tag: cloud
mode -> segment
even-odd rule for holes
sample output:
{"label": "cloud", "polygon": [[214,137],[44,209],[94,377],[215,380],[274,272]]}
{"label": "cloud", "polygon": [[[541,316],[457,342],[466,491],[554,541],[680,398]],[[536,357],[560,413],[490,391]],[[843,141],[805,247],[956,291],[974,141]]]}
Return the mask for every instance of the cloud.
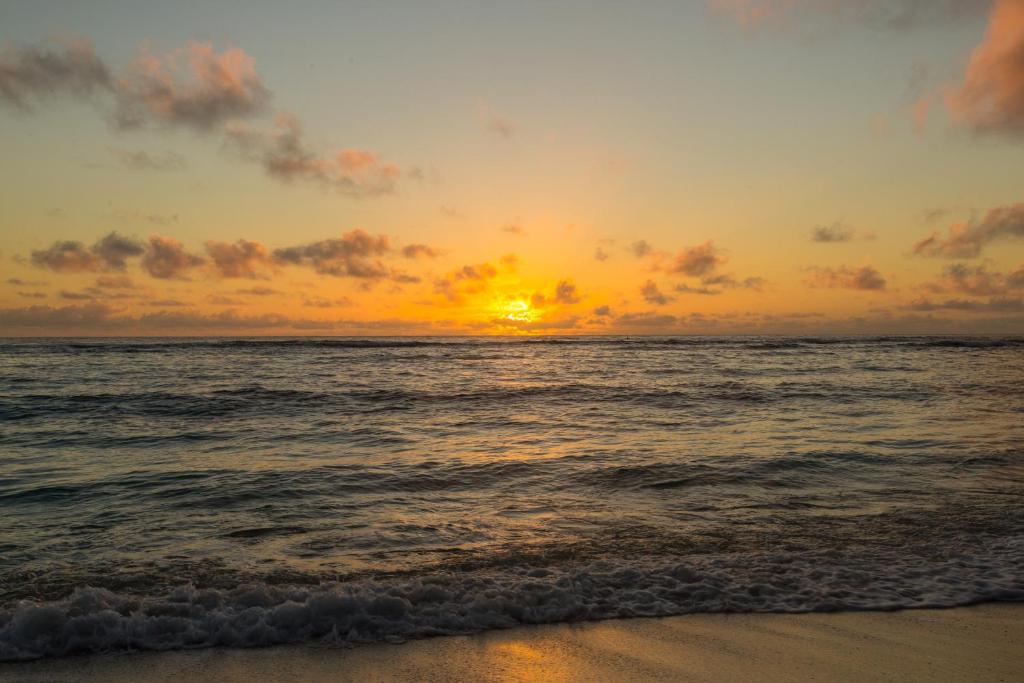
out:
{"label": "cloud", "polygon": [[635,313],[625,313],[618,316],[614,321],[615,327],[626,330],[637,329],[642,330],[674,328],[678,325],[679,320],[676,316],[665,314],[659,314],[652,312],[637,312]]}
{"label": "cloud", "polygon": [[[419,282],[418,277],[385,265],[380,258],[394,253],[387,236],[370,234],[362,230],[353,230],[339,237],[270,251],[261,243],[244,239],[231,242],[210,240],[205,243],[207,258],[189,252],[182,243],[171,237],[152,235],[147,244],[112,231],[89,247],[78,241],[56,241],[47,249],[32,251],[30,260],[33,265],[58,272],[123,272],[130,258],[141,256],[141,268],[153,277],[163,279],[186,277],[191,270],[204,267],[207,274],[223,278],[266,279],[280,266],[308,266],[319,274],[368,280],[389,279],[397,283]],[[401,250],[401,254],[409,258],[421,256],[437,257],[438,252],[427,245],[410,245]],[[101,278],[102,287],[114,287],[115,278]]]}
{"label": "cloud", "polygon": [[17,286],[38,286],[48,284],[43,281],[28,281],[18,278],[8,278],[6,281],[7,284]]}
{"label": "cloud", "polygon": [[1000,298],[996,297],[985,301],[954,299],[949,299],[939,302],[934,302],[927,299],[918,299],[904,307],[910,310],[919,311],[931,311],[950,310],[968,312],[977,312],[981,313],[988,312],[1024,312],[1024,301],[1020,298]]}
{"label": "cloud", "polygon": [[30,292],[18,291],[17,295],[22,298],[35,299],[42,299],[47,298],[47,294],[42,292]]}
{"label": "cloud", "polygon": [[328,299],[316,297],[312,297],[303,299],[303,304],[308,307],[325,308],[329,308],[349,306],[354,303],[346,297],[342,297],[333,299]]}
{"label": "cloud", "polygon": [[25,47],[7,50],[0,58],[0,100],[21,110],[29,110],[36,101],[62,94],[84,97],[90,96],[99,91],[110,91],[114,86],[114,80],[108,67],[96,54],[91,44],[79,40],[54,50]]}
{"label": "cloud", "polygon": [[189,42],[183,47],[158,57],[143,51],[133,65],[119,76],[98,56],[87,41],[79,41],[57,48],[24,47],[10,50],[0,59],[0,99],[23,110],[31,108],[31,104],[59,94],[88,98],[100,92],[112,97],[115,104],[114,122],[119,128],[135,128],[151,123],[208,131],[218,127],[228,120],[253,116],[263,110],[269,98],[269,92],[255,71],[253,59],[240,49],[234,47],[218,54],[209,43]]}
{"label": "cloud", "polygon": [[141,262],[143,269],[156,279],[184,279],[189,271],[206,263],[201,257],[188,253],[183,244],[174,238],[152,235]]}
{"label": "cloud", "polygon": [[994,296],[1005,295],[1010,291],[1024,289],[1024,265],[1008,275],[989,270],[986,263],[974,266],[958,263],[947,267],[940,278],[936,281],[927,284],[923,287],[933,293],[955,292],[972,296]]}
{"label": "cloud", "polygon": [[808,280],[808,284],[815,287],[853,289],[868,291],[880,291],[886,289],[887,281],[873,266],[862,266],[857,268],[846,266],[841,266],[837,268],[814,268],[812,276]]}
{"label": "cloud", "polygon": [[[268,175],[282,181],[309,181],[353,197],[367,197],[393,193],[399,177],[420,178],[424,173],[415,167],[404,171],[396,165],[379,160],[373,152],[346,148],[328,157],[311,150],[294,115],[279,113],[270,132],[260,131],[245,122],[268,111],[270,92],[255,69],[254,59],[239,47],[217,52],[210,43],[192,42],[162,55],[154,55],[143,48],[135,62],[116,76],[86,41],[57,48],[25,47],[9,50],[0,59],[0,102],[28,112],[34,104],[61,93],[83,98],[103,94],[112,110],[114,127],[123,130],[151,126],[188,128],[198,132],[223,134],[227,144],[245,159],[262,165]],[[130,150],[113,150],[123,163],[135,169],[166,169],[182,167],[183,159],[172,153],[161,156]]]}
{"label": "cloud", "polygon": [[509,140],[516,134],[518,127],[514,122],[504,118],[492,115],[487,119],[486,126],[488,131],[505,140]]}
{"label": "cloud", "polygon": [[103,275],[96,278],[96,287],[104,289],[130,289],[135,286],[131,278],[127,276],[111,276]]}
{"label": "cloud", "polygon": [[179,125],[210,132],[232,119],[251,117],[263,111],[271,96],[255,69],[254,60],[240,48],[231,48],[218,54],[209,43],[190,42],[183,47],[158,57],[143,51],[125,76],[118,80],[116,122],[122,128],[139,127],[151,122],[167,125]]}
{"label": "cloud", "polygon": [[630,249],[636,258],[642,258],[652,253],[653,249],[651,245],[646,240],[639,240],[634,242],[630,245]]}
{"label": "cloud", "polygon": [[265,287],[254,287],[250,288],[236,289],[235,294],[258,296],[269,296],[279,294],[278,290]]}
{"label": "cloud", "polygon": [[675,258],[669,269],[670,273],[682,274],[695,277],[705,276],[710,274],[727,261],[710,240],[702,244],[682,249]]}
{"label": "cloud", "polygon": [[142,243],[133,238],[124,237],[115,231],[108,234],[89,247],[78,241],[56,241],[49,248],[42,250],[32,250],[30,258],[31,263],[37,267],[48,269],[57,272],[75,272],[120,271],[125,269],[127,259],[143,254],[145,248]]}
{"label": "cloud", "polygon": [[44,268],[57,272],[71,272],[94,271],[100,268],[99,260],[93,252],[78,241],[56,241],[46,250],[33,250],[30,257],[31,263],[37,267]]}
{"label": "cloud", "polygon": [[848,242],[853,239],[855,232],[853,228],[845,224],[837,222],[830,225],[817,226],[813,230],[811,236],[811,240],[815,242],[826,243],[837,243]]}
{"label": "cloud", "polygon": [[317,273],[339,277],[349,277],[368,280],[383,279],[393,274],[378,258],[392,251],[386,235],[372,235],[360,229],[356,229],[346,233],[340,238],[322,240],[308,244],[274,250],[273,257],[276,262],[287,265],[299,265],[313,268]]}
{"label": "cloud", "polygon": [[605,261],[609,259],[609,255],[602,247],[598,246],[595,250],[594,255],[595,260],[600,261]]}
{"label": "cloud", "polygon": [[106,269],[121,271],[125,268],[127,259],[141,255],[145,248],[137,239],[125,237],[115,231],[108,234],[95,243],[92,248],[92,252],[98,257]]}
{"label": "cloud", "polygon": [[489,281],[498,276],[498,269],[489,263],[483,263],[475,265],[465,265],[442,278],[435,279],[434,288],[435,293],[442,295],[453,302],[461,301],[463,295],[482,291],[487,288]]}
{"label": "cloud", "polygon": [[748,28],[758,28],[770,25],[787,25],[799,20],[825,20],[841,24],[851,22],[897,30],[907,30],[926,25],[960,21],[987,9],[988,0],[708,0],[708,7],[715,13]]}
{"label": "cloud", "polygon": [[612,315],[612,311],[609,305],[603,305],[597,307],[593,309],[593,315],[600,317],[608,317]]}
{"label": "cloud", "polygon": [[678,285],[674,288],[676,292],[687,294],[708,295],[718,295],[722,293],[721,289],[716,290],[706,286],[695,287],[684,283]]}
{"label": "cloud", "polygon": [[135,170],[153,170],[158,171],[181,170],[187,166],[184,157],[172,151],[166,151],[159,154],[151,154],[143,150],[132,150],[120,148],[111,148],[111,152],[125,167]]}
{"label": "cloud", "polygon": [[397,165],[381,162],[373,152],[354,149],[343,149],[331,157],[320,156],[309,148],[303,138],[303,133],[298,121],[292,114],[281,114],[276,117],[274,131],[269,134],[261,133],[242,123],[227,127],[226,135],[232,147],[245,158],[260,163],[271,177],[288,182],[298,180],[313,182],[351,197],[367,197],[393,193],[402,171]]}
{"label": "cloud", "polygon": [[500,228],[502,232],[514,235],[520,236],[525,235],[525,229],[521,225],[515,224],[510,224]]}
{"label": "cloud", "polygon": [[[245,315],[230,309],[212,313],[205,313],[191,309],[177,310],[162,310],[133,315],[103,303],[89,303],[56,307],[37,305],[21,308],[0,309],[0,328],[13,334],[148,334],[165,335],[172,334],[197,335],[213,333],[228,334],[252,334],[257,331],[276,332],[286,330],[298,333],[327,330],[350,334],[425,334],[446,326],[445,322],[388,319],[366,320],[293,318],[277,313]],[[172,299],[156,304],[162,306],[170,306]]]}
{"label": "cloud", "polygon": [[649,303],[661,306],[670,303],[673,299],[661,292],[656,283],[652,280],[647,280],[642,286],[640,291],[645,301]]}
{"label": "cloud", "polygon": [[580,302],[581,298],[577,291],[576,285],[571,280],[562,280],[557,283],[553,299],[556,303],[567,305],[575,304]]}
{"label": "cloud", "polygon": [[434,258],[440,256],[440,251],[425,244],[411,244],[402,248],[401,252],[404,257],[411,259],[418,259],[419,257]]}
{"label": "cloud", "polygon": [[519,320],[507,318],[496,318],[491,321],[491,324],[502,327],[517,329],[523,331],[564,330],[579,328],[581,319],[579,316],[570,316],[568,317],[553,319]]}
{"label": "cloud", "polygon": [[[745,278],[740,280],[729,274],[715,274],[702,278],[702,284],[712,286],[718,286],[724,288],[738,288],[754,290],[759,292],[763,290],[766,282],[763,278],[755,276]],[[681,285],[676,289],[683,292],[685,285]]]}
{"label": "cloud", "polygon": [[951,225],[945,238],[940,233],[936,232],[914,244],[911,250],[917,255],[956,258],[968,258],[977,257],[985,246],[992,242],[1005,239],[1017,239],[1024,238],[1024,202],[1019,204],[997,207],[990,210],[979,220],[975,219]]}
{"label": "cloud", "polygon": [[979,133],[994,133],[1024,136],[1024,0],[996,0],[990,15],[987,33],[972,54],[962,83],[945,91],[945,102],[953,119]]}
{"label": "cloud", "polygon": [[205,243],[205,249],[211,260],[211,265],[213,269],[219,276],[227,278],[236,278],[259,279],[265,277],[264,271],[271,266],[270,256],[265,246],[260,243],[243,239],[239,239],[234,243],[210,240]]}
{"label": "cloud", "polygon": [[138,222],[143,221],[154,224],[161,225],[165,225],[177,222],[179,217],[177,213],[168,215],[156,213],[146,213],[135,210],[130,211],[117,211],[112,213],[111,216],[121,221],[132,222]]}

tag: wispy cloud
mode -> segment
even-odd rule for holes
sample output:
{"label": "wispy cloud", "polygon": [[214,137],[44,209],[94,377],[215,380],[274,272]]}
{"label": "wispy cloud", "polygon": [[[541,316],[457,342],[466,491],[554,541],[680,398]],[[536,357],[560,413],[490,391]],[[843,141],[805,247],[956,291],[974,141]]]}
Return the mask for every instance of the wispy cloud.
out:
{"label": "wispy cloud", "polygon": [[991,11],[986,35],[972,55],[962,82],[946,91],[945,102],[954,120],[982,133],[994,133],[1024,135],[1024,0],[996,0]]}
{"label": "wispy cloud", "polygon": [[946,236],[936,232],[914,244],[912,249],[914,254],[925,256],[934,256],[952,258],[971,258],[979,256],[986,245],[999,240],[1024,238],[1024,203],[992,208],[980,219],[973,219],[951,225]]}
{"label": "wispy cloud", "polygon": [[851,289],[869,291],[880,291],[886,289],[887,281],[874,267],[870,266],[851,267],[846,265],[837,267],[817,267],[812,269],[812,273],[806,282],[814,287]]}
{"label": "wispy cloud", "polygon": [[[58,95],[86,98],[104,103],[111,112],[110,119],[117,130],[147,127],[179,127],[221,136],[244,159],[261,164],[269,176],[279,180],[311,182],[351,197],[368,197],[394,193],[399,178],[420,178],[423,172],[415,168],[405,170],[379,159],[374,152],[349,147],[328,155],[317,152],[306,142],[299,120],[292,114],[280,112],[269,129],[252,124],[252,120],[268,112],[271,95],[255,68],[255,60],[242,49],[233,47],[217,52],[210,43],[192,42],[158,56],[143,48],[134,62],[116,74],[85,40],[55,47],[23,47],[10,49],[0,57],[0,101],[26,113]],[[164,169],[181,168],[183,160],[173,152],[159,157],[141,151],[113,150],[121,162],[135,169]]]}
{"label": "wispy cloud", "polygon": [[372,152],[356,149],[344,149],[331,156],[322,156],[312,150],[305,141],[303,131],[296,117],[290,114],[281,114],[276,117],[273,130],[268,134],[243,123],[236,123],[227,127],[226,135],[231,147],[244,158],[260,163],[269,176],[285,181],[305,181],[315,183],[351,197],[367,197],[393,193],[404,172],[397,165],[383,162]]}
{"label": "wispy cloud", "polygon": [[672,301],[673,299],[662,292],[656,283],[652,280],[648,280],[640,287],[640,292],[645,301],[652,304],[660,306],[666,305]]}
{"label": "wispy cloud", "polygon": [[124,166],[133,170],[150,170],[159,171],[182,170],[187,166],[183,156],[172,151],[168,151],[152,154],[144,150],[134,150],[114,147],[110,149],[111,154]]}

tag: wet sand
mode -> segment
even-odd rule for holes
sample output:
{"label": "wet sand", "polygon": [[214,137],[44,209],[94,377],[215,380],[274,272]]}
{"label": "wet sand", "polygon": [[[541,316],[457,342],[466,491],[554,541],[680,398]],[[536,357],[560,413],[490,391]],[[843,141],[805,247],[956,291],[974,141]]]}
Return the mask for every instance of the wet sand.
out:
{"label": "wet sand", "polygon": [[396,645],[384,644],[338,649],[293,646],[247,650],[218,649],[67,658],[0,666],[0,680],[15,682],[103,681],[109,683],[177,681],[260,681],[264,683],[312,681],[735,681],[1024,681],[1024,605],[993,604],[959,609],[788,615],[691,615],[658,619],[615,620],[582,624],[525,627],[470,636],[442,637]]}

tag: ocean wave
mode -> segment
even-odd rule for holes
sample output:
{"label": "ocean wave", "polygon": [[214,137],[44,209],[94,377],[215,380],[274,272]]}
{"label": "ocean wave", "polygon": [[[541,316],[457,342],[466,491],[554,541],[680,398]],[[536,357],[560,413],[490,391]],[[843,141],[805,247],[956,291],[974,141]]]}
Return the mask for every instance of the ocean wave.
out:
{"label": "ocean wave", "polygon": [[518,625],[709,612],[801,612],[946,607],[989,601],[1024,601],[1024,538],[1010,538],[980,544],[972,555],[952,555],[938,559],[909,555],[874,556],[840,555],[834,552],[705,556],[682,563],[628,565],[599,562],[569,570],[523,567],[500,574],[446,574],[388,581],[364,581],[308,587],[245,585],[229,590],[206,589],[185,585],[156,596],[140,596],[87,587],[78,588],[64,600],[45,603],[24,602],[0,613],[0,661],[15,661],[73,654],[211,647],[253,647],[293,643],[342,645],[475,632]]}

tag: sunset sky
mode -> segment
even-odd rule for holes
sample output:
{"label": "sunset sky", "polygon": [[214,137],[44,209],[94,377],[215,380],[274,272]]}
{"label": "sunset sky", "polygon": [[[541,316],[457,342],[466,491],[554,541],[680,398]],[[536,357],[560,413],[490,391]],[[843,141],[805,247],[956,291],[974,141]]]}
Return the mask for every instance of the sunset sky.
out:
{"label": "sunset sky", "polygon": [[635,334],[1024,332],[1024,0],[721,0],[682,2],[90,2],[41,0],[0,4],[0,335],[341,334]]}

